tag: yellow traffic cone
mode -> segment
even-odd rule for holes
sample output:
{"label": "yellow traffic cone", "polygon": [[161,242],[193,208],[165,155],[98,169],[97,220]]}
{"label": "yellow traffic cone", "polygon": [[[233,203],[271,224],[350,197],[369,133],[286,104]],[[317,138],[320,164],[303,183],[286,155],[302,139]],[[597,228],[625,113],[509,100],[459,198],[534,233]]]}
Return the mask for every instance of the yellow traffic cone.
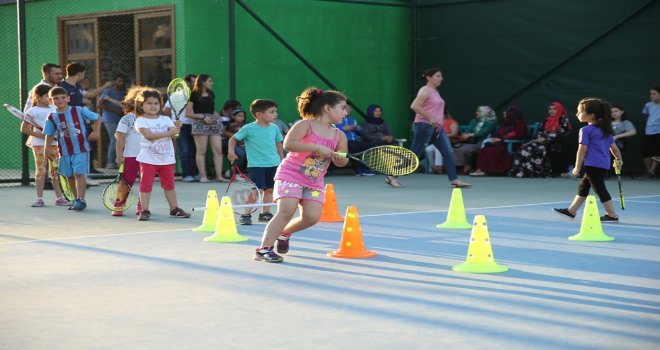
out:
{"label": "yellow traffic cone", "polygon": [[476,215],[474,221],[470,239],[466,261],[462,264],[453,266],[452,270],[459,272],[484,273],[495,273],[509,271],[506,266],[500,265],[495,262],[485,216],[483,215]]}
{"label": "yellow traffic cone", "polygon": [[221,200],[217,222],[215,228],[215,233],[211,236],[205,238],[204,240],[208,242],[240,242],[249,240],[249,238],[242,236],[238,234],[234,217],[234,213],[230,197],[228,196],[223,196]]}
{"label": "yellow traffic cone", "polygon": [[365,246],[358,217],[357,207],[353,206],[348,206],[346,213],[346,218],[344,222],[342,234],[338,250],[328,252],[327,255],[331,257],[344,258],[369,258],[378,255],[374,252],[368,250]]}
{"label": "yellow traffic cone", "polygon": [[437,228],[454,229],[468,229],[473,227],[467,220],[463,200],[462,193],[460,188],[454,188],[452,192],[449,209],[447,214],[447,218],[445,222],[436,226]]}
{"label": "yellow traffic cone", "polygon": [[193,229],[194,232],[214,232],[216,224],[219,207],[219,204],[217,194],[215,190],[208,190],[207,196],[203,220],[202,225],[198,227]]}
{"label": "yellow traffic cone", "polygon": [[595,195],[589,195],[586,201],[586,205],[583,214],[580,230],[576,235],[568,237],[570,240],[587,241],[611,241],[616,238],[607,235],[603,231]]}

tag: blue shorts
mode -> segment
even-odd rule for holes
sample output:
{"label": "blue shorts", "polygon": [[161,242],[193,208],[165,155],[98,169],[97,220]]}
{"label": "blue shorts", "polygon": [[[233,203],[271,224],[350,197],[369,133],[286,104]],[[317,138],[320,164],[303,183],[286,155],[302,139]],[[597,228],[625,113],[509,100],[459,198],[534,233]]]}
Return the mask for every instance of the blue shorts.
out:
{"label": "blue shorts", "polygon": [[70,177],[78,174],[82,174],[87,175],[89,168],[89,152],[82,153],[71,155],[65,155],[60,158],[59,166],[59,170],[60,174],[66,177]]}
{"label": "blue shorts", "polygon": [[274,189],[274,177],[277,170],[277,166],[272,167],[248,167],[248,175],[250,179],[254,182],[259,189]]}

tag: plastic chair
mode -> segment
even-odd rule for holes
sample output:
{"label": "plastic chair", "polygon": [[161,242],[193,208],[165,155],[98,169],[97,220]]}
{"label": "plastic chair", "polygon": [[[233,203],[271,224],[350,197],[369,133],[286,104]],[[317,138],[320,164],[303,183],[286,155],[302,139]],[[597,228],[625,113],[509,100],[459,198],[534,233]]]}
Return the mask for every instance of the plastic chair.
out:
{"label": "plastic chair", "polygon": [[513,154],[513,146],[516,144],[521,144],[526,141],[531,140],[538,131],[540,124],[539,122],[534,122],[536,123],[531,123],[527,125],[527,132],[526,139],[524,140],[516,139],[512,139],[504,140],[504,142],[507,146],[507,150],[512,156]]}

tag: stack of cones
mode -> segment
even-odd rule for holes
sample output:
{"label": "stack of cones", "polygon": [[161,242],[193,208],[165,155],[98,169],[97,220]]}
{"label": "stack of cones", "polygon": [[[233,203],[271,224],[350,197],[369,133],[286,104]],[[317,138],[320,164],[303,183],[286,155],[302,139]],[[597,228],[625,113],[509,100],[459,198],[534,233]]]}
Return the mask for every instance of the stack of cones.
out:
{"label": "stack of cones", "polygon": [[322,214],[319,220],[321,222],[341,222],[345,220],[343,219],[339,213],[338,208],[337,201],[333,184],[326,184],[325,189],[325,199]]}
{"label": "stack of cones", "polygon": [[589,195],[587,198],[579,233],[569,237],[570,240],[587,241],[611,241],[616,238],[607,235],[603,231],[595,195]]}
{"label": "stack of cones", "polygon": [[357,208],[354,206],[348,206],[346,214],[346,219],[344,222],[342,234],[339,249],[334,251],[328,252],[327,255],[331,257],[344,258],[367,258],[376,256],[375,252],[366,249],[362,235]]}
{"label": "stack of cones", "polygon": [[447,218],[445,222],[436,226],[437,228],[452,229],[468,229],[473,227],[467,220],[463,200],[462,193],[460,188],[454,188],[451,197],[449,209],[447,214]]}
{"label": "stack of cones", "polygon": [[495,262],[485,216],[481,215],[477,215],[474,220],[466,261],[462,264],[453,266],[452,270],[459,272],[484,273],[491,273],[504,272],[508,270],[507,266],[500,265]]}
{"label": "stack of cones", "polygon": [[193,229],[194,232],[214,232],[216,225],[217,217],[219,208],[219,204],[217,194],[215,190],[208,190],[207,196],[203,220],[202,224],[198,227]]}
{"label": "stack of cones", "polygon": [[229,196],[222,196],[214,234],[203,239],[208,242],[218,242],[222,243],[247,241],[249,238],[239,235],[237,231],[231,200]]}

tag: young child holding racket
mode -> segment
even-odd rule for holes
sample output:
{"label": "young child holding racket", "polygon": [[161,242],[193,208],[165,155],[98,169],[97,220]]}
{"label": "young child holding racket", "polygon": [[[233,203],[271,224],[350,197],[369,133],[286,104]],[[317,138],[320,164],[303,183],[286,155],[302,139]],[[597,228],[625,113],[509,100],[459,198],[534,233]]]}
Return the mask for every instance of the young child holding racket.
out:
{"label": "young child holding racket", "polygon": [[[61,87],[54,87],[49,92],[49,100],[57,110],[49,115],[45,124],[43,133],[45,137],[44,154],[49,160],[54,160],[57,156],[52,147],[55,137],[57,137],[60,158],[59,171],[67,180],[76,198],[69,210],[84,210],[86,206],[85,196],[87,183],[86,178],[89,171],[90,153],[91,149],[89,141],[96,141],[100,138],[101,122],[99,115],[87,109],[77,106],[69,106],[68,103],[70,98],[66,90]],[[87,138],[87,122],[94,122],[92,131]]]}
{"label": "young child holding racket", "polygon": [[[277,105],[274,101],[266,99],[257,99],[250,104],[250,111],[257,121],[242,126],[235,134],[230,137],[228,144],[228,158],[231,163],[235,162],[237,158],[235,151],[237,141],[244,141],[248,160],[248,176],[263,193],[263,203],[271,203],[273,199],[274,176],[283,157],[282,135],[278,127],[272,123],[277,116]],[[263,207],[257,221],[267,222],[273,218],[269,207]],[[252,225],[251,215],[243,214],[239,220],[240,225]]]}
{"label": "young child holding racket", "polygon": [[[138,174],[140,170],[140,166],[137,157],[141,149],[140,143],[143,136],[134,128],[136,118],[134,102],[136,97],[146,87],[142,86],[133,86],[128,90],[122,103],[122,107],[125,114],[120,120],[115,133],[116,143],[116,162],[119,166],[124,165],[123,177],[129,187],[133,186]],[[136,209],[136,215],[139,215],[142,210],[139,198]],[[111,216],[123,216],[123,211],[113,211]]]}
{"label": "young child holding racket", "polygon": [[[32,203],[31,207],[41,207],[45,206],[43,196],[46,174],[50,165],[50,177],[57,180],[56,164],[59,159],[49,160],[44,157],[44,136],[42,132],[47,118],[55,109],[50,106],[48,93],[52,87],[44,84],[35,87],[32,92],[32,96],[31,107],[27,109],[26,113],[32,116],[39,126],[34,126],[24,121],[21,124],[21,132],[29,136],[25,145],[32,149],[35,163],[35,184],[37,195],[37,199]],[[52,183],[57,198],[55,204],[59,206],[69,206],[72,204],[68,200],[64,198],[59,182],[55,180]],[[50,147],[55,155],[57,151],[57,142],[55,139]]]}
{"label": "young child holding racket", "polygon": [[[277,203],[277,212],[266,226],[260,247],[256,249],[254,259],[274,263],[282,262],[283,258],[272,250],[277,241],[277,253],[284,254],[288,252],[290,236],[294,233],[315,225],[319,220],[322,213],[324,198],[324,177],[331,162],[339,167],[345,167],[349,160],[336,152],[347,153],[347,138],[343,132],[332,125],[339,124],[346,115],[347,97],[336,91],[324,91],[315,87],[308,87],[297,98],[299,112],[303,119],[292,127],[284,140],[284,148],[289,152],[277,169],[275,180],[273,197]],[[292,220],[294,213],[300,207],[300,216]]]}
{"label": "young child holding racket", "polygon": [[139,190],[139,196],[142,208],[137,220],[144,221],[149,220],[151,214],[149,209],[151,192],[156,174],[158,174],[166,198],[170,209],[170,217],[179,218],[189,218],[190,214],[178,207],[175,189],[174,173],[175,167],[175,156],[172,138],[180,132],[181,121],[173,122],[170,118],[159,114],[161,108],[162,98],[160,93],[156,89],[145,88],[136,95],[135,102],[135,112],[138,117],[135,122],[134,127],[142,136],[140,143],[141,147],[136,159],[140,163],[141,175]]}
{"label": "young child holding racket", "polygon": [[610,151],[615,158],[614,167],[620,169],[623,163],[621,153],[613,138],[613,134],[611,114],[611,106],[600,98],[583,98],[579,103],[576,115],[579,121],[588,123],[588,125],[580,129],[579,136],[579,143],[573,175],[582,177],[579,183],[577,194],[568,208],[552,208],[555,212],[573,219],[589,193],[591,187],[593,187],[607,213],[599,218],[603,222],[618,222],[619,220],[612,203],[611,197],[604,183],[610,168]]}

